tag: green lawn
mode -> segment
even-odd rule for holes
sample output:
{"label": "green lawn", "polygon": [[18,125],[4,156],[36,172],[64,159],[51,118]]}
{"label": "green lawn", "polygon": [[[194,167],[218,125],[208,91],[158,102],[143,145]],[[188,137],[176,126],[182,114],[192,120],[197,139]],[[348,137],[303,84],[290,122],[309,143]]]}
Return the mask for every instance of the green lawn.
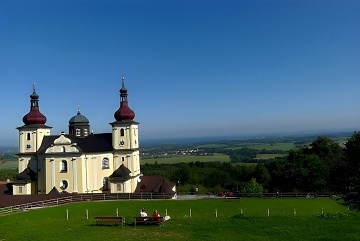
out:
{"label": "green lawn", "polygon": [[156,162],[160,164],[164,163],[171,164],[182,162],[186,163],[199,161],[200,162],[230,162],[229,156],[221,154],[213,154],[215,155],[207,156],[178,156],[163,158],[152,158],[147,159],[141,158],[141,164],[146,164],[146,163],[150,164],[154,164]]}
{"label": "green lawn", "polygon": [[[330,199],[260,199],[250,198],[238,200],[228,200],[222,199],[181,201],[177,200],[156,201],[152,200],[144,201],[123,201],[89,202],[41,209],[0,217],[0,240],[8,241],[15,240],[152,240],[286,240],[359,240],[360,236],[359,216],[357,212],[350,211],[345,207]],[[154,226],[127,226],[123,227],[114,225],[98,226],[94,225],[93,217],[101,215],[107,216],[115,215],[117,209],[120,216],[124,216],[129,224],[133,221],[133,217],[138,215],[140,208],[146,208],[149,214],[153,209],[157,209],[163,216],[166,211],[172,218],[165,223],[164,227]],[[66,209],[69,213],[69,220],[66,219]],[[89,219],[86,219],[86,209],[89,213]],[[319,215],[323,209],[324,215]],[[294,216],[294,208],[296,212]]]}

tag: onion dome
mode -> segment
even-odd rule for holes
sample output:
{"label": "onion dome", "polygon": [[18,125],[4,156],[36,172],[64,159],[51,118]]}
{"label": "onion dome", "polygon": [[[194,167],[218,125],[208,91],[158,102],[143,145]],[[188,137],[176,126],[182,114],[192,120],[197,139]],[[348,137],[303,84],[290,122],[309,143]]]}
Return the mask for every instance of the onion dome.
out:
{"label": "onion dome", "polygon": [[127,89],[125,88],[124,81],[124,75],[122,78],[122,87],[120,90],[120,107],[114,114],[114,116],[117,121],[132,120],[135,118],[135,114],[133,110],[128,106],[127,93]]}
{"label": "onion dome", "polygon": [[73,116],[69,121],[69,124],[82,123],[89,123],[89,121],[85,116],[80,113],[80,110],[78,110],[77,115]]}
{"label": "onion dome", "polygon": [[29,113],[27,114],[23,117],[23,121],[25,125],[40,124],[42,125],[45,124],[47,119],[46,118],[41,112],[40,114],[38,102],[39,96],[36,94],[35,89],[35,84],[33,84],[33,92],[30,96],[30,100],[31,104]]}

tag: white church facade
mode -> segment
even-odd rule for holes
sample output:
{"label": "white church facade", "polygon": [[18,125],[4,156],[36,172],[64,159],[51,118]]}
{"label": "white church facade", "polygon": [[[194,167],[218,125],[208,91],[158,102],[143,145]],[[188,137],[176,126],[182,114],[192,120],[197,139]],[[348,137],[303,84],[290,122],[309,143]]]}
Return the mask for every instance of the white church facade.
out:
{"label": "white church facade", "polygon": [[30,96],[30,112],[23,117],[24,125],[17,128],[19,132],[19,144],[18,163],[19,173],[13,183],[13,195],[64,193],[134,193],[141,176],[140,167],[138,122],[134,121],[135,115],[134,111],[128,106],[127,91],[125,87],[123,76],[120,92],[120,107],[114,114],[115,121],[111,123],[111,133],[92,134],[90,130],[89,120],[79,112],[69,120],[69,132],[58,135],[51,135],[51,127],[46,125],[47,118],[39,111],[39,97],[35,91],[35,85]]}

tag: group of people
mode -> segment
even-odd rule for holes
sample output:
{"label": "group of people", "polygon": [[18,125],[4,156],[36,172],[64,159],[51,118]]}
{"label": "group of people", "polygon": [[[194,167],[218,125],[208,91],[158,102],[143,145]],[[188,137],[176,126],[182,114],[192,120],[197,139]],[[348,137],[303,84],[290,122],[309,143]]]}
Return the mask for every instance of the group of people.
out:
{"label": "group of people", "polygon": [[[142,217],[148,217],[148,216],[144,208],[142,210],[141,208],[140,215]],[[156,209],[155,211],[154,209],[153,215],[151,216],[156,217],[161,217]]]}

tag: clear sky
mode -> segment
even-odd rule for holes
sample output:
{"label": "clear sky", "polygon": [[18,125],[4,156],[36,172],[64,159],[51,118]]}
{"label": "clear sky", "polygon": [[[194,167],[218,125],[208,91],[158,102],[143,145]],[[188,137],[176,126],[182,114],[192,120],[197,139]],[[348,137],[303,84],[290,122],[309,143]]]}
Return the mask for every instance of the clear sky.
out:
{"label": "clear sky", "polygon": [[23,125],[22,118],[29,111],[32,83],[36,81],[36,91],[39,96],[40,111],[48,118],[46,124],[53,127],[51,134],[56,135],[63,131],[68,132],[68,121],[78,110],[90,120],[91,129],[96,133],[110,132],[114,112],[119,108],[121,75],[125,75],[125,82],[129,95],[129,105],[136,113],[135,121],[140,122],[141,139],[188,137],[262,135],[277,133],[307,133],[323,131],[359,130],[360,123],[360,0],[181,0],[104,0],[100,1],[82,0],[0,0],[0,80],[1,92],[0,145],[17,146],[18,132],[15,128]]}

